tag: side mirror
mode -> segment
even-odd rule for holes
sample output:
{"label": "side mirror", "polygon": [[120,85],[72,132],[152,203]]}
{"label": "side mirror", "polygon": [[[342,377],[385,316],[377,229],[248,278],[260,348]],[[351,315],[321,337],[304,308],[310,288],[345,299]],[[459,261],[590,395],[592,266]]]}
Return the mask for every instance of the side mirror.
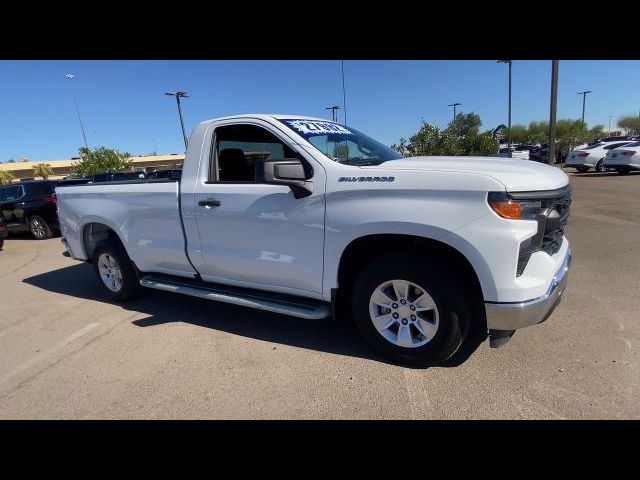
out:
{"label": "side mirror", "polygon": [[256,182],[260,183],[290,186],[295,198],[302,198],[311,195],[313,191],[311,182],[307,180],[303,164],[299,159],[261,159],[256,162]]}

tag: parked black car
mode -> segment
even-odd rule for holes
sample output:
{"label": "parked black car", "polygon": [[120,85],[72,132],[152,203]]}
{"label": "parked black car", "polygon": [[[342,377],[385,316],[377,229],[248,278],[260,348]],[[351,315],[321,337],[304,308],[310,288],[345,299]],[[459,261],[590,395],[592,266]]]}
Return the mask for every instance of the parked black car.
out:
{"label": "parked black car", "polygon": [[8,232],[30,231],[35,239],[43,239],[50,238],[59,229],[55,191],[56,181],[42,180],[44,181],[30,181],[10,184],[0,187],[0,212]]}

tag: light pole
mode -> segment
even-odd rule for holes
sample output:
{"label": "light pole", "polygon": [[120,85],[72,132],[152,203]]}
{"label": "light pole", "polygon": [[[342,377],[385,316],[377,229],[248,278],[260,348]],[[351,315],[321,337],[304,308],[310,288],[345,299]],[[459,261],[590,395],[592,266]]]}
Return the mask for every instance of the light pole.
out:
{"label": "light pole", "polygon": [[346,98],[345,82],[344,67],[344,60],[341,60],[341,71],[342,81],[343,99],[344,121],[344,122],[345,127],[347,123],[347,119]]}
{"label": "light pole", "polygon": [[190,96],[186,93],[188,92],[179,91],[177,92],[166,92],[165,95],[169,96],[173,96],[176,98],[179,115],[183,136],[185,147],[187,150],[188,142],[184,126],[183,115],[182,117],[180,98],[185,98]]}
{"label": "light pole", "polygon": [[455,122],[456,114],[456,107],[461,105],[463,104],[457,102],[455,103],[447,105],[450,107],[453,107],[453,122]]}
{"label": "light pole", "polygon": [[341,109],[340,108],[340,106],[334,105],[335,106],[325,107],[325,109],[330,110],[331,110],[332,114],[332,121],[336,122],[337,120],[337,110]]}
{"label": "light pole", "polygon": [[89,149],[87,140],[79,109],[78,104],[77,98],[75,90],[74,81],[75,75],[68,72],[65,76],[70,82],[76,111],[81,129],[82,134],[85,147],[87,150]]}
{"label": "light pole", "polygon": [[610,115],[609,114],[609,118],[608,133],[610,137],[611,135],[611,120],[612,116]]}
{"label": "light pole", "polygon": [[512,81],[512,60],[499,60],[498,63],[508,63],[508,155],[510,159],[512,157],[511,148],[511,103]]}
{"label": "light pole", "polygon": [[584,122],[585,115],[585,111],[586,95],[590,93],[592,93],[592,91],[585,91],[581,92],[578,92],[579,95],[583,95],[582,110],[582,126],[584,130],[585,124],[585,120]]}
{"label": "light pole", "polygon": [[[555,163],[555,149],[556,127],[557,99],[558,80],[559,62],[558,60],[553,60],[552,63],[551,92],[550,112],[549,135],[548,164]],[[561,168],[562,166],[562,160],[561,162]]]}

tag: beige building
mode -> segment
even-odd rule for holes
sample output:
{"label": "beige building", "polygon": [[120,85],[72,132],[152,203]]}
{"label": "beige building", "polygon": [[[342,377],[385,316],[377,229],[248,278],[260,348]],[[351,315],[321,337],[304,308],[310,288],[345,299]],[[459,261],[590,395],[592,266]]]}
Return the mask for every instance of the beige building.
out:
{"label": "beige building", "polygon": [[[0,163],[0,170],[12,172],[15,181],[37,178],[34,175],[34,168],[36,164],[43,163],[49,164],[54,173],[49,179],[61,179],[71,174],[72,169],[72,165],[76,160],[44,160],[40,161],[32,161],[24,162],[20,161],[13,163]],[[180,168],[184,161],[184,154],[178,155],[150,156],[132,157],[134,170],[147,172],[167,168]]]}

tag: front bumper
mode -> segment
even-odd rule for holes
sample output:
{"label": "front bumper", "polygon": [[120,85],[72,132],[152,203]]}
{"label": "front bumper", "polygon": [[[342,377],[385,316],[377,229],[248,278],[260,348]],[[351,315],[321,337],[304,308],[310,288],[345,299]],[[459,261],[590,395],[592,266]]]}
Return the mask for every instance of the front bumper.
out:
{"label": "front bumper", "polygon": [[485,302],[487,325],[488,330],[514,330],[543,322],[548,318],[559,303],[566,287],[571,259],[571,252],[567,249],[567,253],[560,268],[554,276],[545,294],[537,298],[528,301],[503,303]]}

